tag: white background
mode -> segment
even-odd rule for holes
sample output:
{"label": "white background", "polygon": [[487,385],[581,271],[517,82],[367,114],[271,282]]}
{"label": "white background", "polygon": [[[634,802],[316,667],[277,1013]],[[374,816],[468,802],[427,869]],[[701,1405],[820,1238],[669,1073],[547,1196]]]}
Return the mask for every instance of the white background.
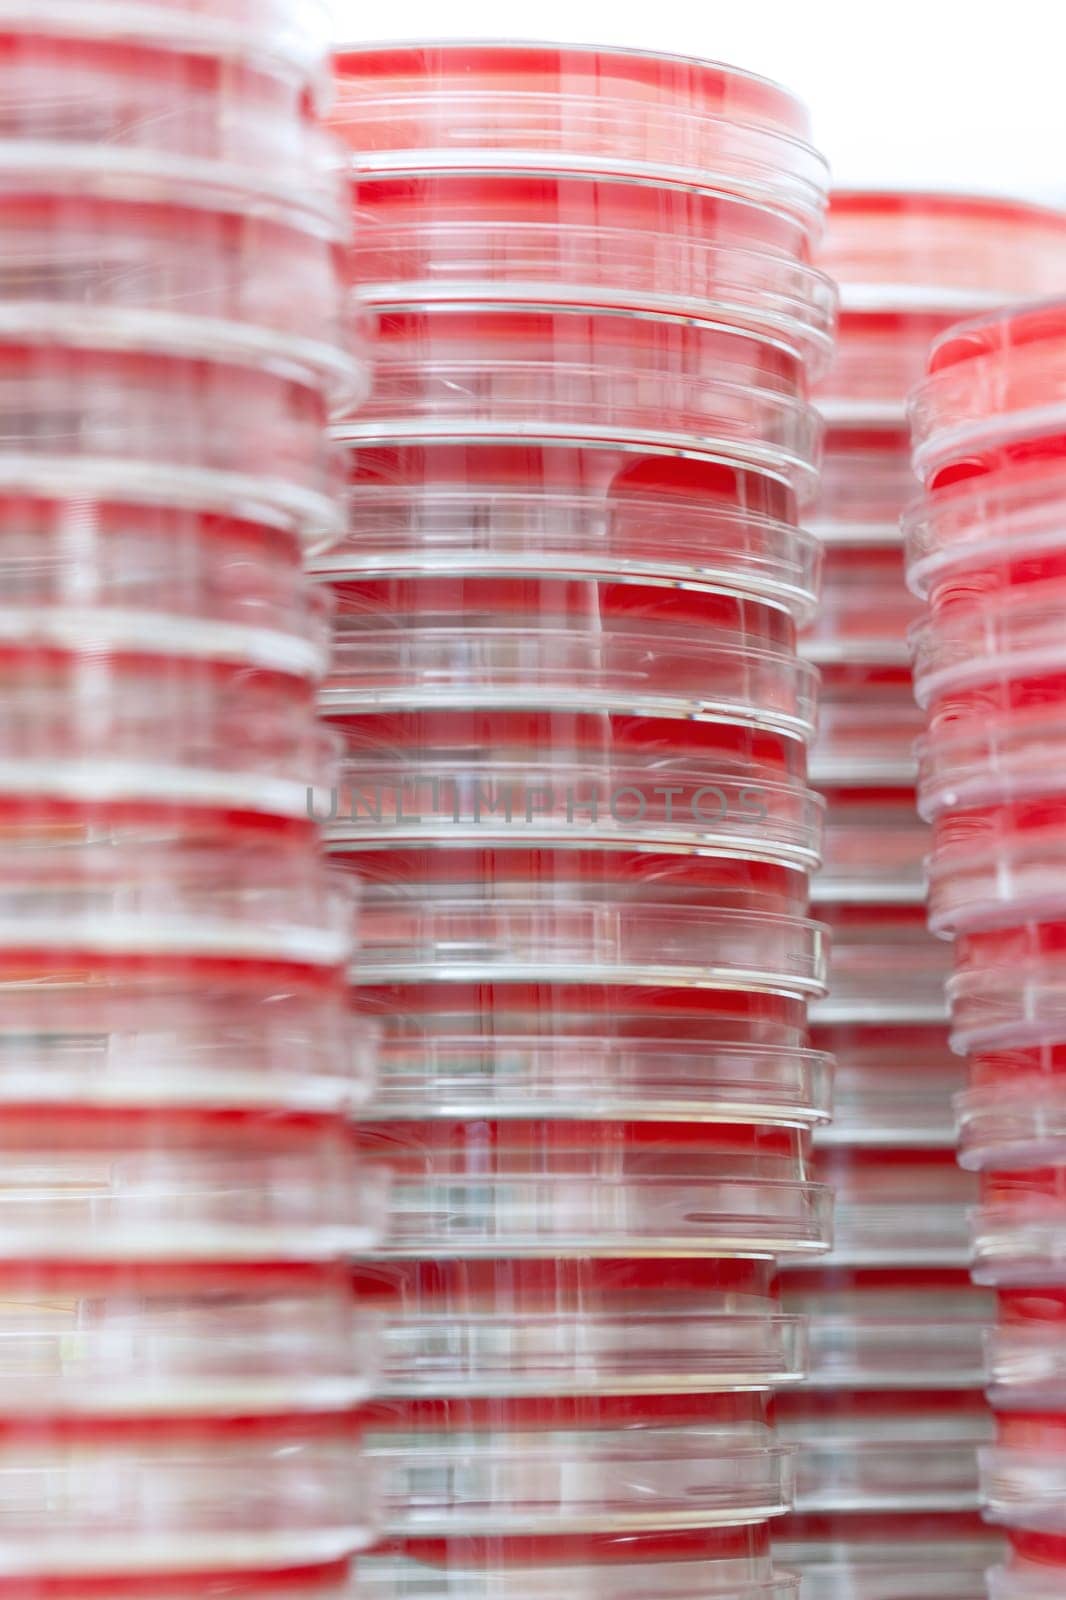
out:
{"label": "white background", "polygon": [[347,41],[429,38],[511,38],[603,43],[673,51],[721,60],[779,79],[804,97],[813,112],[817,142],[830,159],[836,183],[942,187],[1026,195],[1066,203],[1066,4],[1061,0],[900,0],[880,6],[870,0],[615,0],[336,0],[338,36]]}

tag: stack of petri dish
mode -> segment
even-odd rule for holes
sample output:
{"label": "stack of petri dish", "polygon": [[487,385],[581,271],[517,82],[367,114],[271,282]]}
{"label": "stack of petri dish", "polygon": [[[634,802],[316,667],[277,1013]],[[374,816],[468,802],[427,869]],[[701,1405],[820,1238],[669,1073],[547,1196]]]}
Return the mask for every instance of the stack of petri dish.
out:
{"label": "stack of petri dish", "polygon": [[805,781],[817,675],[797,656],[796,629],[814,613],[820,551],[797,517],[814,490],[819,426],[806,394],[830,356],[835,295],[808,257],[824,205],[824,174],[795,101],[777,87],[723,67],[670,57],[545,46],[443,45],[349,50],[338,56],[335,128],[352,151],[352,296],[378,315],[376,382],[366,407],[337,415],[350,493],[347,538],[315,564],[333,597],[336,648],[323,706],[346,746],[343,780],[327,812],[335,859],[363,884],[363,943],[351,990],[355,1011],[382,1027],[380,1088],[359,1145],[392,1172],[391,1228],[355,1272],[355,1301],[386,1318],[384,1385],[371,1415],[388,1535],[359,1569],[368,1596],[407,1600],[787,1600],[797,1589],[773,1568],[769,1524],[790,1503],[790,1452],[775,1436],[770,1399],[803,1371],[801,1319],[782,1310],[771,1280],[781,1255],[817,1255],[829,1245],[827,1194],[809,1177],[809,1131],[827,1117],[828,1061],[805,1044],[807,1000],[824,991],[824,931],[807,917],[808,875],[819,860],[821,807]]}
{"label": "stack of petri dish", "polygon": [[996,1415],[996,1438],[981,1454],[985,1514],[1007,1531],[1009,1552],[990,1578],[994,1600],[1052,1600],[1066,1582],[1066,1137],[1061,1073],[1066,1032],[1060,950],[1066,907],[1060,882],[1063,793],[1061,698],[1066,659],[1062,636],[1064,386],[1066,382],[1066,302],[1041,302],[961,323],[937,340],[911,406],[916,466],[925,495],[907,518],[909,579],[926,608],[914,637],[915,694],[927,718],[918,795],[933,832],[928,874],[930,927],[953,942],[950,994],[953,1044],[966,1061],[968,1081],[958,1098],[959,1159],[981,1186],[973,1220],[975,1277],[998,1293],[998,1314],[990,1348],[990,1396]]}
{"label": "stack of petri dish", "polygon": [[800,646],[822,673],[821,725],[811,772],[827,803],[825,866],[813,883],[817,913],[833,928],[830,996],[814,1009],[812,1043],[836,1056],[835,1121],[817,1134],[818,1176],[837,1191],[836,1247],[828,1263],[789,1272],[783,1283],[786,1306],[811,1318],[811,1377],[805,1389],[782,1403],[782,1428],[802,1444],[797,1517],[781,1529],[780,1559],[804,1573],[804,1600],[977,1600],[998,1547],[978,1516],[977,1448],[991,1437],[992,1421],[982,1398],[985,1334],[994,1317],[994,1296],[970,1285],[967,1210],[976,1200],[976,1179],[955,1165],[953,1098],[964,1085],[964,1067],[949,1047],[944,990],[947,951],[926,929],[924,861],[930,838],[916,811],[914,743],[922,727],[911,686],[908,635],[921,607],[906,587],[900,514],[915,495],[905,403],[936,335],[972,310],[1043,292],[1066,271],[1066,215],[989,197],[845,191],[832,197],[821,263],[841,286],[837,358],[815,396],[826,420],[825,473],[812,525],[825,545],[823,605]]}
{"label": "stack of petri dish", "polygon": [[341,529],[326,423],[330,405],[365,388],[365,364],[343,351],[342,210],[315,115],[325,84],[318,8],[283,0],[74,0],[37,7],[2,0],[0,21],[0,411],[0,757],[0,1595],[281,1595],[301,1571],[311,1593],[343,1590],[350,1553],[373,1537],[359,1431],[375,1358],[372,1326],[353,1305],[344,1257],[371,1245],[383,1206],[375,1173],[361,1177],[350,1109],[369,1090],[371,1039],[353,1028],[345,994],[355,911],[348,886],[328,872],[307,793],[330,779],[331,743],[316,721],[316,685],[328,663],[329,619],[301,557]]}

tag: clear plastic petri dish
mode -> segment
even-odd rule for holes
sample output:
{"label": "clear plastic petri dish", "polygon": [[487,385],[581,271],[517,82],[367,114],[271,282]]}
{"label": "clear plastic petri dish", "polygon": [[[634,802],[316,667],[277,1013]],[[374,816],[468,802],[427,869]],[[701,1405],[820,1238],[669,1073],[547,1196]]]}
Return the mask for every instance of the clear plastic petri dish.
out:
{"label": "clear plastic petri dish", "polygon": [[1060,1545],[1064,1533],[1063,1450],[1066,1415],[1060,1410],[1018,1410],[997,1412],[997,1440],[983,1449],[980,1456],[981,1482],[985,1513],[990,1520],[1023,1533],[1051,1533]]}
{"label": "clear plastic petri dish", "polygon": [[792,1517],[778,1525],[781,1536],[774,1546],[779,1561],[801,1574],[803,1599],[818,1600],[985,1600],[985,1570],[1003,1554],[1002,1542],[975,1511],[939,1511],[871,1512],[836,1510]]}
{"label": "clear plastic petri dish", "polygon": [[977,1181],[958,1167],[953,1149],[869,1148],[831,1147],[818,1150],[815,1168],[818,1179],[835,1190],[834,1246],[827,1267],[965,1268],[969,1259],[969,1211],[978,1197]]}
{"label": "clear plastic petri dish", "polygon": [[[197,1600],[214,1586],[219,1596],[229,1600],[344,1600],[353,1600],[353,1571],[351,1559],[345,1558],[306,1565],[226,1571],[192,1571],[180,1566],[164,1572],[138,1574],[123,1570],[104,1574],[33,1577],[31,1581],[43,1600],[93,1600],[103,1587],[117,1600]],[[0,1577],[0,1594],[7,1600],[15,1600],[26,1593],[26,1577]]]}
{"label": "clear plastic petri dish", "polygon": [[1061,922],[1020,921],[1014,926],[958,935],[953,948],[953,970],[947,984],[952,1016],[952,1047],[960,1053],[1028,1047],[1059,1037],[1063,1008],[1062,926]]}
{"label": "clear plastic petri dish", "polygon": [[809,120],[803,108],[780,86],[719,64],[678,56],[560,44],[430,42],[345,48],[335,58],[336,99],[329,123],[351,151],[357,169],[447,168],[565,170],[678,181],[760,201],[782,211],[796,226],[795,252],[804,253],[807,239],[820,230],[828,183],[824,164],[809,145]]}
{"label": "clear plastic petri dish", "polygon": [[943,1023],[928,1025],[887,1024],[875,1020],[812,1029],[812,1045],[829,1053],[834,1061],[832,1120],[816,1130],[819,1145],[876,1146],[945,1149],[952,1145],[955,1133],[952,1100],[966,1082],[965,1064],[949,1049],[947,1029]]}
{"label": "clear plastic petri dish", "polygon": [[416,981],[377,982],[361,979],[358,965],[353,975],[351,1001],[354,1012],[381,1029],[383,1052],[400,1045],[414,1048],[461,1031],[487,1040],[505,1040],[518,1032],[549,1041],[557,1037],[657,1039],[674,1046],[715,1048],[726,1044],[757,1045],[788,1052],[807,1047],[807,1005],[802,997],[753,989],[714,989],[588,981],[573,973],[554,980],[534,975],[515,981],[476,977],[466,981],[429,976]]}
{"label": "clear plastic petri dish", "polygon": [[226,829],[170,828],[69,809],[59,817],[31,806],[20,812],[0,812],[5,826],[0,851],[0,946],[7,960],[47,966],[47,956],[198,959],[340,969],[349,960],[355,941],[356,884],[329,870],[316,852],[314,837],[301,827],[291,831],[238,821]]}
{"label": "clear plastic petri dish", "polygon": [[333,669],[320,698],[326,716],[383,710],[550,709],[750,722],[803,739],[811,733],[816,672],[796,659],[794,628],[786,612],[728,593],[707,594],[559,579],[454,577],[334,583],[335,643]]}
{"label": "clear plastic petri dish", "polygon": [[86,640],[79,651],[20,645],[0,650],[0,793],[15,812],[56,803],[72,807],[129,803],[176,813],[210,809],[282,818],[308,825],[317,791],[336,783],[337,743],[314,720],[314,685],[301,677],[230,663],[142,651],[105,652]]}
{"label": "clear plastic petri dish", "polygon": [[984,688],[988,701],[1007,708],[1024,694],[1026,685],[1050,678],[1054,684],[1062,670],[1063,654],[1055,629],[1066,599],[1066,583],[1059,577],[1032,584],[1012,585],[994,594],[968,598],[927,615],[912,633],[915,691],[918,702],[943,716]]}
{"label": "clear plastic petri dish", "polygon": [[825,430],[820,493],[808,519],[808,527],[827,544],[898,546],[900,540],[899,515],[914,498],[917,487],[911,464],[910,434],[904,425],[876,426],[860,422],[851,426],[839,421]]}
{"label": "clear plastic petri dish", "polygon": [[840,315],[832,365],[815,390],[816,403],[828,423],[850,427],[901,428],[905,425],[907,397],[925,373],[930,346],[939,335],[956,324],[958,312],[896,308],[883,309],[843,309]]}
{"label": "clear plastic petri dish", "polygon": [[351,973],[355,984],[581,983],[685,986],[731,993],[761,992],[803,1000],[824,991],[825,946],[821,927],[799,915],[806,902],[806,875],[759,861],[576,849],[540,850],[511,847],[358,851],[337,858],[337,866],[358,874],[361,883],[360,948]]}
{"label": "clear plastic petri dish", "polygon": [[818,731],[810,757],[810,780],[820,789],[908,787],[914,784],[917,773],[916,744],[925,727],[925,720],[915,701],[909,666],[868,665],[854,660],[827,664],[819,669]]}
{"label": "clear plastic petri dish", "polygon": [[462,575],[572,576],[706,590],[720,588],[777,604],[801,621],[815,612],[821,554],[817,540],[798,527],[795,497],[780,478],[728,459],[688,458],[671,453],[525,438],[511,442],[480,439],[431,439],[349,446],[345,452],[348,487],[345,539],[314,560],[315,572],[336,579]]}
{"label": "clear plastic petri dish", "polygon": [[[1055,793],[1055,777],[1066,740],[1066,724],[1056,710],[1056,675],[1043,680],[1024,679],[1004,684],[1004,693],[986,694],[982,711],[982,691],[952,697],[945,714],[920,744],[919,810],[931,822],[955,810],[972,810],[1038,802],[1040,797]],[[1052,692],[1041,694],[1044,686]]]}
{"label": "clear plastic petri dish", "polygon": [[953,326],[935,342],[929,358],[927,379],[911,394],[910,409],[915,471],[929,489],[969,471],[988,453],[1025,458],[1024,445],[1042,439],[1047,449],[1063,431],[1063,393],[1066,388],[1066,313],[1061,300],[1051,300],[1017,310],[1000,311]]}
{"label": "clear plastic petri dish", "polygon": [[924,904],[926,892],[926,857],[930,842],[930,831],[917,814],[914,787],[840,787],[822,790],[826,806],[822,865],[811,884],[815,900],[864,903]]}
{"label": "clear plastic petri dish", "polygon": [[1006,1287],[1057,1287],[1066,1281],[1066,1256],[1063,1219],[1066,1207],[1062,1194],[1063,1168],[1052,1161],[1039,1165],[984,1170],[980,1176],[980,1202],[973,1215],[974,1270],[977,1281]]}
{"label": "clear plastic petri dish", "polygon": [[417,847],[335,852],[331,867],[343,878],[356,880],[374,914],[384,918],[393,907],[415,903],[425,908],[455,898],[541,899],[546,906],[604,902],[621,906],[642,904],[798,916],[806,909],[806,875],[780,863],[732,856],[678,856],[672,853],[572,848],[532,848],[475,842],[427,851]]}
{"label": "clear plastic petri dish", "polygon": [[945,987],[951,972],[950,949],[929,935],[924,906],[821,901],[817,910],[830,930],[832,951],[828,995],[813,1006],[812,1021],[819,1026],[867,1023],[925,1025],[947,1020]]}
{"label": "clear plastic petri dish", "polygon": [[883,189],[834,190],[819,255],[820,264],[840,284],[843,304],[850,309],[920,309],[950,311],[956,315],[1059,292],[1066,263],[1066,219],[1059,209],[993,195]]}
{"label": "clear plastic petri dish", "polygon": [[26,32],[111,43],[115,49],[127,43],[157,44],[210,57],[237,57],[247,62],[262,62],[294,71],[316,82],[322,72],[330,40],[328,7],[319,0],[297,5],[293,0],[271,0],[263,7],[254,0],[137,0],[62,0],[29,25],[21,0],[5,0],[0,9],[0,23],[17,25]]}
{"label": "clear plastic petri dish", "polygon": [[378,629],[386,624],[406,631],[422,621],[434,627],[459,623],[472,628],[483,622],[520,623],[532,619],[546,626],[608,629],[612,626],[673,633],[711,629],[729,639],[741,634],[754,649],[795,650],[796,629],[788,613],[771,603],[722,589],[703,593],[564,575],[558,578],[539,573],[494,575],[452,574],[409,577],[394,575],[379,578],[333,579],[329,584],[338,629],[356,633],[362,628]]}
{"label": "clear plastic petri dish", "polygon": [[367,1249],[380,1232],[384,1202],[379,1171],[362,1169],[342,1119],[325,1115],[101,1108],[72,1104],[65,1106],[6,1106],[0,1115],[0,1139],[4,1153],[3,1219],[0,1228],[0,1260],[7,1262],[275,1262],[336,1259],[347,1252]]}
{"label": "clear plastic petri dish", "polygon": [[[178,174],[208,188],[228,187],[261,202],[284,202],[335,224],[342,204],[334,150],[315,122],[308,80],[270,51],[270,23],[246,8],[247,28],[226,40],[229,19],[203,6],[197,27],[168,38],[165,20],[179,17],[178,7],[146,1],[94,5],[88,0],[68,0],[30,18],[16,0],[5,0],[0,15],[0,38],[4,40],[0,126],[0,168],[15,172],[45,167],[67,182],[76,170],[98,171],[103,146],[116,184],[148,174]],[[216,35],[214,43],[203,32],[204,24]]]}
{"label": "clear plastic petri dish", "polygon": [[988,1378],[990,1401],[997,1410],[1015,1411],[1023,1407],[1053,1411],[1061,1410],[1066,1388],[1066,1294],[1061,1286],[1046,1285],[1038,1288],[1003,1288],[998,1293],[998,1318],[990,1334],[987,1352]]}
{"label": "clear plastic petri dish", "polygon": [[140,495],[153,501],[215,505],[220,501],[267,508],[268,518],[300,529],[311,544],[338,532],[340,508],[333,497],[336,463],[325,436],[326,396],[299,372],[258,356],[243,362],[207,358],[201,349],[144,351],[125,338],[111,345],[90,332],[87,338],[50,334],[44,318],[35,318],[28,332],[0,336],[0,416],[3,420],[4,448],[0,455],[0,493],[56,495],[57,484],[64,499],[104,493],[116,480],[125,486],[124,500]]}
{"label": "clear plastic petri dish", "polygon": [[326,968],[289,966],[260,974],[255,963],[232,965],[208,979],[197,964],[183,974],[143,961],[135,972],[122,960],[77,972],[63,967],[5,971],[0,1036],[0,1106],[93,1106],[230,1110],[347,1111],[366,1102],[375,1086],[377,1029],[349,1012],[344,983]]}
{"label": "clear plastic petri dish", "polygon": [[741,1525],[781,1514],[788,1506],[791,1454],[777,1445],[762,1394],[700,1396],[378,1401],[366,1413],[366,1458],[380,1476],[385,1534],[403,1538],[642,1532]]}
{"label": "clear plastic petri dish", "polygon": [[[973,1063],[970,1087],[960,1090],[955,1099],[960,1163],[976,1171],[988,1167],[1041,1166],[1061,1160],[1066,1149],[1066,1087],[1059,1076],[1061,1048],[1056,1042],[1031,1047],[1026,1051],[1003,1052],[1003,1057],[978,1057]],[[1010,1056],[1018,1058],[1014,1069],[1005,1071],[997,1062]]]}
{"label": "clear plastic petri dish", "polygon": [[1007,1531],[1009,1540],[1002,1564],[991,1569],[987,1574],[989,1600],[1054,1600],[1061,1591],[1066,1571],[1066,1541],[1060,1532],[1010,1527]]}
{"label": "clear plastic petri dish", "polygon": [[0,631],[0,647],[138,652],[220,662],[316,679],[325,675],[330,639],[328,591],[308,582],[300,569],[298,548],[286,534],[234,518],[215,517],[176,508],[99,503],[83,505],[74,531],[70,501],[12,493],[0,496],[0,577],[6,600]]}
{"label": "clear plastic petri dish", "polygon": [[434,626],[347,628],[339,624],[332,670],[322,690],[320,705],[326,717],[377,710],[456,709],[509,710],[547,705],[562,710],[636,713],[654,717],[745,722],[807,740],[812,734],[817,673],[788,651],[754,650],[709,630],[704,640],[694,634],[605,627],[599,631],[515,620]]}
{"label": "clear plastic petri dish", "polygon": [[503,1256],[764,1256],[821,1253],[828,1247],[829,1191],[809,1182],[807,1148],[802,1131],[754,1124],[618,1123],[556,1120],[491,1123],[440,1119],[361,1124],[355,1137],[365,1160],[390,1171],[389,1226],[379,1251],[385,1259]]}
{"label": "clear plastic petri dish", "polygon": [[481,171],[429,167],[426,171],[356,170],[351,181],[356,240],[349,256],[349,281],[362,303],[496,300],[513,305],[530,301],[663,312],[769,333],[795,352],[813,377],[824,371],[831,357],[835,301],[833,282],[796,256],[794,227],[778,214],[738,197],[653,181],[606,178],[579,172]]}
{"label": "clear plastic petri dish", "polygon": [[84,1575],[87,1549],[104,1583],[151,1577],[157,1585],[192,1574],[213,1573],[225,1583],[225,1575],[337,1561],[369,1543],[374,1535],[372,1477],[362,1456],[358,1412],[317,1415],[281,1414],[269,1417],[202,1419],[8,1419],[0,1443],[6,1488],[2,1511],[8,1582],[94,1581]]}
{"label": "clear plastic petri dish", "polygon": [[[659,767],[679,762],[691,767],[712,766],[724,777],[788,789],[805,789],[805,750],[803,743],[787,734],[727,720],[696,721],[608,711],[571,709],[543,703],[515,708],[416,706],[405,710],[335,713],[329,717],[330,728],[352,760],[403,761],[410,753],[433,754],[445,765],[454,766],[482,750],[497,752],[508,762],[526,758],[534,751],[545,762],[555,750],[578,761],[607,768],[618,759],[653,776]],[[530,810],[549,809],[554,796],[531,800]],[[574,795],[575,826],[583,819],[580,796]],[[339,802],[336,816],[322,821],[341,821]],[[486,801],[482,823],[490,823]]]}
{"label": "clear plastic petri dish", "polygon": [[432,1260],[356,1266],[355,1291],[360,1312],[384,1321],[379,1393],[393,1397],[620,1395],[757,1391],[797,1382],[802,1374],[805,1348],[801,1318],[783,1313],[771,1288],[767,1261],[722,1259],[656,1261],[565,1259],[552,1260]]}
{"label": "clear plastic petri dish", "polygon": [[384,755],[354,753],[341,762],[339,781],[321,815],[329,847],[337,852],[365,846],[507,844],[542,847],[609,847],[627,850],[730,855],[776,861],[807,871],[819,864],[823,805],[813,791],[761,781],[755,772],[747,779],[684,759],[650,765],[627,759],[623,749],[614,760],[560,748],[498,753],[489,746],[464,759],[446,759],[427,753]]}
{"label": "clear plastic petri dish", "polygon": [[374,1600],[500,1600],[645,1600],[760,1600],[797,1600],[797,1579],[775,1572],[770,1547],[768,1523],[649,1533],[388,1539],[359,1560],[359,1583]]}
{"label": "clear plastic petri dish", "polygon": [[965,1269],[912,1267],[862,1268],[828,1268],[792,1269],[781,1278],[781,1304],[790,1312],[808,1319],[809,1366],[806,1387],[818,1390],[978,1390],[985,1382],[985,1340],[996,1318],[996,1299],[989,1291],[974,1288]]}
{"label": "clear plastic petri dish", "polygon": [[928,493],[908,505],[903,521],[909,585],[930,607],[934,616],[959,603],[1000,599],[1005,605],[1015,591],[1060,579],[1065,571],[1061,543],[1062,510],[1066,492],[1066,479],[1042,460],[970,477]]}
{"label": "clear plastic petri dish", "polygon": [[798,1513],[964,1511],[978,1507],[978,1449],[994,1437],[993,1419],[980,1390],[898,1390],[800,1392],[783,1395],[775,1408],[781,1437],[796,1449],[796,1509]]}
{"label": "clear plastic petri dish", "polygon": [[515,1034],[486,1037],[443,1030],[431,1038],[389,1038],[381,1049],[374,1104],[380,1117],[417,1119],[433,1114],[501,1119],[565,1115],[576,1119],[625,1118],[690,1121],[764,1120],[820,1128],[829,1122],[831,1059],[824,1053],[740,1043],[722,1043],[581,1034]]}
{"label": "clear plastic petri dish", "polygon": [[1053,793],[1045,799],[1032,796],[1006,803],[944,813],[935,820],[929,864],[929,926],[942,935],[974,933],[1035,921],[1052,922],[1064,913],[1062,871],[1065,855],[1062,797]]}
{"label": "clear plastic petri dish", "polygon": [[1036,426],[1017,437],[995,439],[986,443],[975,443],[971,451],[960,452],[931,472],[924,485],[926,494],[937,495],[959,486],[984,487],[988,481],[1010,482],[1018,473],[1031,473],[1035,478],[1042,474],[1050,481],[1060,478],[1066,450],[1066,431],[1057,414],[1048,415],[1046,427]]}
{"label": "clear plastic petri dish", "polygon": [[101,145],[95,169],[86,161],[68,175],[54,165],[6,167],[0,154],[0,328],[11,338],[42,322],[58,340],[127,344],[149,351],[191,351],[219,361],[259,360],[284,366],[329,391],[338,403],[364,395],[369,382],[365,349],[356,350],[362,319],[344,310],[342,231],[302,209],[203,182],[195,169],[186,179],[173,163],[116,184],[110,164],[112,144]]}
{"label": "clear plastic petri dish", "polygon": [[830,1067],[824,1053],[806,1048],[804,1002],[776,995],[570,983],[440,983],[431,978],[422,984],[355,985],[351,996],[361,1024],[372,1021],[381,1031],[378,1081],[374,1101],[379,1115],[396,1121],[438,1115],[457,1118],[550,1118],[561,1110],[570,1120],[739,1121],[808,1128],[825,1122]]}
{"label": "clear plastic petri dish", "polygon": [[380,1360],[380,1325],[371,1308],[353,1304],[345,1267],[326,1265],[187,1266],[172,1264],[26,1264],[0,1268],[2,1290],[0,1384],[6,1418],[155,1419],[165,1431],[167,1417],[228,1418],[330,1412],[361,1404],[375,1388]]}
{"label": "clear plastic petri dish", "polygon": [[348,445],[436,438],[517,442],[526,437],[674,450],[730,459],[775,473],[807,501],[815,492],[820,439],[818,417],[807,402],[804,368],[784,345],[752,333],[675,318],[546,306],[513,308],[491,304],[431,304],[411,301],[378,308],[374,377],[368,401],[351,416],[341,413],[334,419],[333,438]]}
{"label": "clear plastic petri dish", "polygon": [[769,912],[748,912],[600,896],[553,900],[531,893],[507,901],[469,892],[420,903],[418,895],[368,903],[360,927],[362,947],[353,977],[359,984],[458,983],[586,983],[645,986],[682,985],[714,990],[753,991],[803,999],[825,992],[826,943],[822,924]]}
{"label": "clear plastic petri dish", "polygon": [[830,542],[824,554],[822,600],[813,622],[800,637],[800,648],[805,657],[818,663],[855,662],[890,666],[909,662],[907,634],[921,612],[921,607],[905,588],[903,554],[898,542],[891,544],[860,543],[853,545]]}

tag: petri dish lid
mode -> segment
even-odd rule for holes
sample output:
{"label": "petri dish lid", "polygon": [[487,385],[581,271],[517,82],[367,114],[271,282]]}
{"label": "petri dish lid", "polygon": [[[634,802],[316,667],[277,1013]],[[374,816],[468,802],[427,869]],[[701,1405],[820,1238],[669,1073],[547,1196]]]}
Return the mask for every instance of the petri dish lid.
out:
{"label": "petri dish lid", "polygon": [[1060,1160],[1066,1147],[1066,1090],[1060,1082],[1026,1076],[1015,1084],[1008,1081],[977,1084],[960,1092],[955,1099],[960,1161],[967,1169],[976,1170],[991,1166],[1043,1165]]}

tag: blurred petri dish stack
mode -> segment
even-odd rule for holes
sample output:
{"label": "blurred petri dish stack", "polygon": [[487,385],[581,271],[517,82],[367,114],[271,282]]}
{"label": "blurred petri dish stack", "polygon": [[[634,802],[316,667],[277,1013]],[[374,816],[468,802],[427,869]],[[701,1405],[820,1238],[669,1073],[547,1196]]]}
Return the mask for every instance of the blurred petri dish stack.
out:
{"label": "blurred petri dish stack", "polygon": [[290,1594],[297,1573],[309,1593],[340,1593],[351,1553],[374,1536],[360,1420],[376,1361],[373,1324],[353,1302],[344,1258],[373,1244],[384,1203],[376,1173],[361,1174],[351,1110],[370,1091],[371,1034],[353,1023],[345,996],[355,908],[349,885],[328,870],[307,795],[332,780],[333,744],[316,719],[316,687],[328,664],[329,618],[302,558],[341,532],[327,411],[366,389],[366,361],[344,349],[340,270],[345,214],[315,115],[325,89],[323,18],[295,0],[71,0],[40,6],[4,2],[0,8],[0,404],[0,943],[0,1595]]}
{"label": "blurred petri dish stack", "polygon": [[925,493],[907,517],[909,581],[925,607],[914,636],[915,692],[926,719],[918,797],[932,830],[929,870],[929,925],[951,943],[951,1041],[966,1065],[966,1082],[957,1099],[960,1162],[980,1186],[973,1218],[974,1277],[998,1295],[997,1319],[989,1347],[989,1384],[997,1432],[981,1455],[984,1513],[1007,1533],[1008,1552],[989,1580],[994,1600],[1050,1600],[1066,1581],[1066,1216],[1063,1207],[1066,1148],[1062,1107],[1063,1018],[1060,940],[1066,909],[1059,878],[1063,790],[1060,730],[1063,671],[1061,575],[1066,554],[1062,521],[1066,303],[1043,301],[962,322],[938,338],[911,403],[915,466]]}
{"label": "blurred petri dish stack", "polygon": [[334,657],[322,704],[346,752],[327,822],[336,864],[362,882],[362,948],[351,986],[355,1013],[382,1028],[380,1085],[358,1143],[391,1173],[390,1227],[354,1272],[355,1303],[386,1319],[384,1374],[368,1437],[383,1481],[385,1539],[359,1566],[366,1594],[389,1600],[794,1600],[796,1580],[773,1569],[769,1525],[790,1503],[791,1454],[774,1433],[771,1397],[803,1372],[802,1319],[782,1310],[772,1280],[781,1255],[818,1256],[829,1244],[828,1196],[809,1174],[810,1131],[828,1116],[828,1061],[805,1043],[807,1001],[824,991],[825,932],[807,916],[808,876],[820,857],[821,806],[805,780],[817,677],[795,644],[816,603],[819,547],[798,521],[815,488],[819,425],[807,392],[830,358],[835,295],[810,259],[826,185],[801,109],[778,87],[720,66],[669,57],[553,46],[432,45],[356,49],[339,54],[333,129],[349,147],[357,242],[348,263],[354,305],[377,316],[376,378],[366,405],[336,413],[349,493],[347,537],[315,562],[334,611]]}
{"label": "blurred petri dish stack", "polygon": [[824,600],[800,647],[822,672],[820,727],[811,773],[826,802],[825,865],[813,884],[815,908],[834,933],[829,996],[814,1009],[812,1043],[836,1056],[834,1123],[817,1133],[818,1176],[836,1192],[836,1246],[828,1262],[785,1275],[785,1305],[810,1317],[811,1377],[805,1389],[782,1403],[782,1431],[801,1445],[796,1518],[781,1528],[780,1560],[802,1571],[806,1600],[979,1600],[998,1545],[978,1517],[978,1448],[990,1439],[993,1423],[982,1398],[985,1337],[994,1316],[994,1296],[970,1284],[967,1211],[977,1200],[976,1179],[955,1164],[953,1098],[964,1085],[965,1068],[949,1047],[944,990],[948,951],[926,930],[925,863],[930,837],[916,810],[914,744],[922,728],[911,685],[908,636],[921,608],[906,586],[900,514],[915,495],[905,403],[937,334],[974,310],[1045,291],[1066,271],[1066,215],[1028,204],[965,196],[852,191],[833,195],[820,262],[841,287],[835,363],[815,394],[827,424],[823,486],[811,523],[824,545]]}

